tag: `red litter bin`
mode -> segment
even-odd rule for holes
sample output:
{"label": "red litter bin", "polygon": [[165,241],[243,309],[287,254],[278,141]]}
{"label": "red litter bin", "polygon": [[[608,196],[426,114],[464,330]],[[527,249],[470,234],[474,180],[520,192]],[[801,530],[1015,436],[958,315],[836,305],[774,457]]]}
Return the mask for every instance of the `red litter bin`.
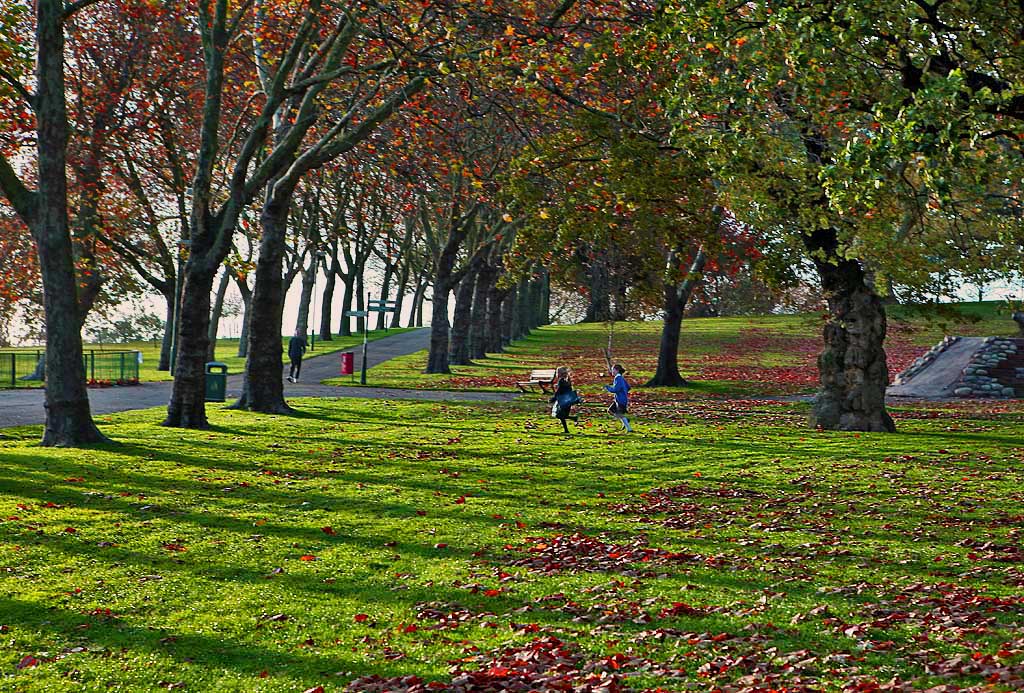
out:
{"label": "red litter bin", "polygon": [[352,352],[343,352],[341,355],[341,375],[352,375],[354,372],[354,356]]}

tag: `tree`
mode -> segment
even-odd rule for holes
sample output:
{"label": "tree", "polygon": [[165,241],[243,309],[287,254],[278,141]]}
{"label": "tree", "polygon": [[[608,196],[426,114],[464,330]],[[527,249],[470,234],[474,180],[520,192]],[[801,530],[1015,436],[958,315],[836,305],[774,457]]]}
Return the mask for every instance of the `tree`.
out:
{"label": "tree", "polygon": [[883,403],[888,380],[884,348],[886,313],[874,283],[890,275],[915,283],[948,268],[951,256],[929,252],[948,241],[959,220],[1017,204],[1015,187],[995,183],[1020,164],[1005,156],[1020,129],[1023,101],[1008,87],[1018,75],[1015,61],[1000,58],[1014,54],[1016,38],[1006,33],[1007,17],[1020,18],[1021,8],[1014,3],[993,3],[981,10],[975,3],[907,1],[883,5],[848,2],[752,2],[728,14],[715,2],[670,5],[663,42],[654,42],[685,70],[674,91],[678,140],[712,140],[721,193],[737,216],[762,228],[775,229],[802,243],[819,276],[830,309],[819,366],[822,385],[813,409],[812,425],[847,430],[892,431],[894,427]]}
{"label": "tree", "polygon": [[36,4],[35,50],[36,54],[35,93],[30,95],[26,87],[16,85],[34,112],[36,124],[36,189],[32,190],[14,169],[6,155],[0,152],[0,189],[30,230],[35,241],[42,277],[46,323],[46,364],[47,384],[45,397],[46,421],[42,444],[46,446],[75,446],[107,441],[92,420],[85,380],[78,293],[69,223],[66,163],[68,124],[65,96],[64,65],[64,22],[89,3],[77,3],[65,8],[61,0],[39,0]]}

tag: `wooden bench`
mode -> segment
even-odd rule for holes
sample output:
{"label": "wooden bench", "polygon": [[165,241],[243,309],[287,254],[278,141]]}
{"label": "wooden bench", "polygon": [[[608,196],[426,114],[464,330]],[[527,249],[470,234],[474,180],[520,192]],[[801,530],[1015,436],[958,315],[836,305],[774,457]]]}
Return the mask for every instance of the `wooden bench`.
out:
{"label": "wooden bench", "polygon": [[554,385],[556,373],[556,369],[535,369],[530,372],[527,380],[523,381],[518,381],[516,384],[521,391],[526,392],[534,386],[539,386],[542,392],[548,393],[548,387]]}

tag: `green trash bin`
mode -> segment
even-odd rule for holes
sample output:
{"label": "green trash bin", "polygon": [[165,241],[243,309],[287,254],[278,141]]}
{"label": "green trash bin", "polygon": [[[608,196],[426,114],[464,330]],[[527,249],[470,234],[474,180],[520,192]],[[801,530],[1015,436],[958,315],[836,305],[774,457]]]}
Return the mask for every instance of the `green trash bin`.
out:
{"label": "green trash bin", "polygon": [[226,397],[226,382],[228,365],[222,362],[208,362],[205,366],[205,401],[212,402],[224,402]]}

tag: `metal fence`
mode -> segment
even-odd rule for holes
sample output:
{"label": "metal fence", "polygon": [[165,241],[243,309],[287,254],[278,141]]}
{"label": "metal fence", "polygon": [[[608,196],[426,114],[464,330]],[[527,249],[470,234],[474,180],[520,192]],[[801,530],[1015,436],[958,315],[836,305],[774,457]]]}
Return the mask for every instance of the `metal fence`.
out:
{"label": "metal fence", "polygon": [[[83,355],[87,385],[97,386],[127,384],[137,384],[139,379],[139,352],[132,350],[124,351],[86,350]],[[0,351],[0,388],[39,387],[44,383],[38,376],[42,370],[40,363],[46,353],[42,350],[19,350],[15,351]]]}

